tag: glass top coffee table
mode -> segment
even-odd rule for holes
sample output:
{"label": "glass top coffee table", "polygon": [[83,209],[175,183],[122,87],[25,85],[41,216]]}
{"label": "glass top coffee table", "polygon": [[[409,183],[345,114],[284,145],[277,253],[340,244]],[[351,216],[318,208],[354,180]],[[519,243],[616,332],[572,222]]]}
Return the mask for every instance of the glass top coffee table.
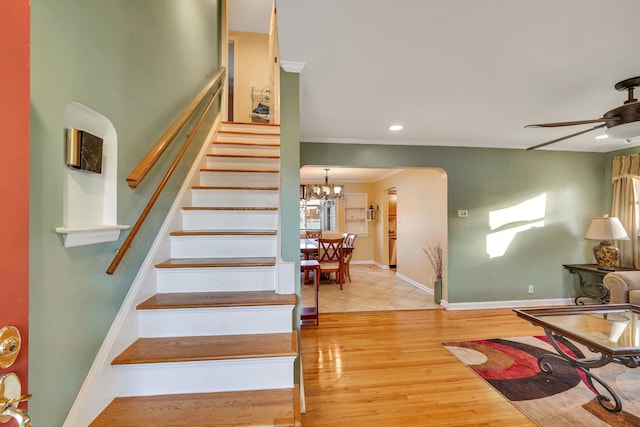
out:
{"label": "glass top coffee table", "polygon": [[[600,378],[588,370],[592,368],[598,368],[613,362],[632,368],[640,367],[640,306],[624,304],[593,306],[571,306],[540,308],[517,309],[513,311],[519,316],[544,329],[546,335],[557,354],[549,353],[538,358],[538,365],[542,371],[549,374],[553,371],[549,360],[560,359],[575,367],[603,386],[609,394],[608,396],[599,392],[598,401],[606,409],[612,412],[619,412],[622,407],[620,399],[613,389]],[[566,353],[556,340],[558,336],[584,345],[599,356],[593,357],[577,358]]]}

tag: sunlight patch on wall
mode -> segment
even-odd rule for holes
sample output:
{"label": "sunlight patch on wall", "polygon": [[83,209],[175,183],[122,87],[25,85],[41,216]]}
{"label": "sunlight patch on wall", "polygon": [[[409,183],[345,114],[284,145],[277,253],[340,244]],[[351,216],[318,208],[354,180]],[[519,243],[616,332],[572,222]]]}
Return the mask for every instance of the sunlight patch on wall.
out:
{"label": "sunlight patch on wall", "polygon": [[[539,228],[545,225],[544,219],[546,206],[546,192],[541,195],[530,199],[508,208],[489,212],[489,225],[492,231],[510,224],[517,223],[521,225],[514,225],[502,230],[491,233],[487,235],[487,252],[491,258],[503,256],[516,235],[521,232],[534,228]],[[523,222],[530,222],[527,224],[520,224]]]}

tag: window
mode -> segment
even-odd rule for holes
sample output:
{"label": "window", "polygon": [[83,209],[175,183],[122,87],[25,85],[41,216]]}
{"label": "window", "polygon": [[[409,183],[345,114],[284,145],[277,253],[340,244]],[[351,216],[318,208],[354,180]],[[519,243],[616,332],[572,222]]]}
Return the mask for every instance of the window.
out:
{"label": "window", "polygon": [[330,231],[337,230],[337,204],[335,200],[310,200],[300,199],[300,230],[315,230]]}

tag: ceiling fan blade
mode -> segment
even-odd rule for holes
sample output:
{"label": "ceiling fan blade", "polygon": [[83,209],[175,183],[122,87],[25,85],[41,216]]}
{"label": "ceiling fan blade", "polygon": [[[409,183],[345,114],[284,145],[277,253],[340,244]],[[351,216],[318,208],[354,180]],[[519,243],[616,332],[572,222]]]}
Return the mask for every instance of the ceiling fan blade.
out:
{"label": "ceiling fan blade", "polygon": [[578,132],[559,138],[539,144],[531,147],[527,148],[527,150],[531,150],[546,146],[554,143],[589,132],[606,126],[606,124],[602,124],[583,131]]}
{"label": "ceiling fan blade", "polygon": [[560,122],[552,123],[534,124],[526,125],[525,128],[538,127],[558,127],[579,125],[596,123],[610,121],[617,121],[621,119],[618,117],[613,117],[611,118],[603,118],[586,120],[578,121]]}

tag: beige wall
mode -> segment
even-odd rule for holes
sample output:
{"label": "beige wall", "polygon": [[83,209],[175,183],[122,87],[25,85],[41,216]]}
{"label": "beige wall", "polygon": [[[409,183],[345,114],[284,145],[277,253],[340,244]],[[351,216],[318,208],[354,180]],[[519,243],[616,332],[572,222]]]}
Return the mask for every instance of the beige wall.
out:
{"label": "beige wall", "polygon": [[413,168],[401,171],[375,183],[369,195],[369,201],[378,205],[378,221],[370,223],[369,239],[373,249],[373,259],[376,264],[384,266],[389,265],[388,228],[388,189],[397,188],[397,273],[423,285],[433,287],[432,281],[435,277],[435,273],[423,249],[440,244],[444,251],[443,278],[447,276],[446,258],[447,252],[447,176],[443,169],[435,168]]}
{"label": "beige wall", "polygon": [[[397,188],[397,273],[423,285],[432,287],[435,273],[423,249],[440,244],[444,252],[443,278],[447,276],[446,256],[447,252],[447,176],[443,169],[437,168],[414,168],[404,170],[373,183],[344,183],[346,193],[367,193],[368,204],[378,205],[377,221],[367,221],[368,235],[358,235],[355,244],[355,249],[352,262],[372,262],[381,267],[389,266],[388,225],[388,189]],[[339,216],[338,220],[339,228],[337,235],[342,233],[344,226],[344,220]]]}
{"label": "beige wall", "polygon": [[241,122],[249,122],[252,108],[251,99],[251,83],[255,81],[255,86],[260,89],[267,87],[270,83],[269,38],[268,34],[240,32],[232,32],[229,32],[229,39],[234,42],[234,121]]}

